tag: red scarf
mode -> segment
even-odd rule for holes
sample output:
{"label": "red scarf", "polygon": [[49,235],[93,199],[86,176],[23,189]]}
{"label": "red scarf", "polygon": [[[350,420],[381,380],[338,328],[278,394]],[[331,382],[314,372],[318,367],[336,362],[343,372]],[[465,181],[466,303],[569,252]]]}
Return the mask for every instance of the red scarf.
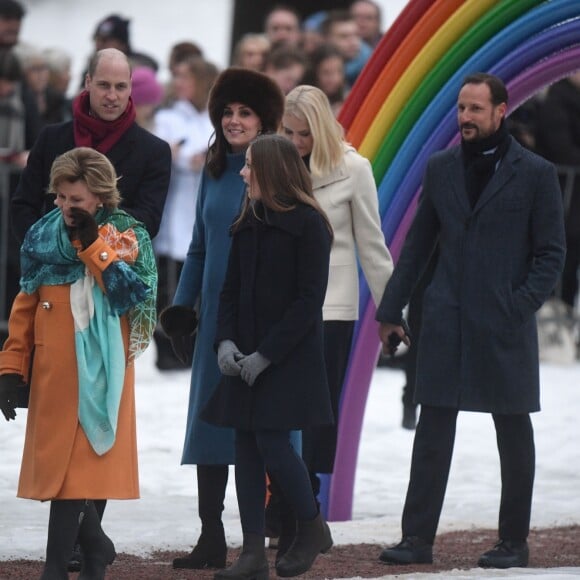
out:
{"label": "red scarf", "polygon": [[74,139],[76,146],[90,147],[104,154],[108,152],[134,122],[136,116],[134,106],[131,98],[129,98],[128,106],[121,116],[113,121],[105,121],[90,114],[89,92],[85,90],[76,97],[73,102],[73,117]]}

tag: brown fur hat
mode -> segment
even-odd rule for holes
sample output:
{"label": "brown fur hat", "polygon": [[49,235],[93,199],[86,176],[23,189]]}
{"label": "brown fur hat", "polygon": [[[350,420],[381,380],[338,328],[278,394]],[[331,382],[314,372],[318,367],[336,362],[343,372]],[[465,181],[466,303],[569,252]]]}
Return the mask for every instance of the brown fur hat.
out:
{"label": "brown fur hat", "polygon": [[215,81],[210,93],[208,107],[211,122],[216,129],[220,127],[224,109],[229,104],[237,102],[250,107],[259,117],[262,123],[262,132],[277,132],[284,110],[284,97],[277,83],[265,75],[259,72],[239,67],[230,67],[222,72]]}

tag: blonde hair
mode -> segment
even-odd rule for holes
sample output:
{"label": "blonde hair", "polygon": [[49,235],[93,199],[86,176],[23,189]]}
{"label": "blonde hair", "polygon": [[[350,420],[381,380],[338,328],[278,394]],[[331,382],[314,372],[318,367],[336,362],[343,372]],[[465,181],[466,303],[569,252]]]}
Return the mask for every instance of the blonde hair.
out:
{"label": "blonde hair", "polygon": [[244,54],[247,49],[247,46],[253,44],[258,46],[262,51],[262,55],[264,58],[271,48],[271,43],[265,35],[261,33],[245,33],[236,44],[233,51],[232,60],[232,66],[246,66],[243,61]]}
{"label": "blonde hair", "polygon": [[59,185],[64,182],[73,183],[81,181],[86,185],[88,190],[99,198],[104,207],[108,209],[115,209],[119,205],[121,198],[117,185],[117,176],[114,167],[106,156],[91,148],[85,147],[78,147],[64,153],[55,159],[51,168],[49,188],[49,193],[55,193]]}
{"label": "blonde hair", "polygon": [[312,174],[318,176],[326,174],[337,166],[341,161],[344,155],[344,130],[335,117],[328,99],[324,92],[316,87],[309,85],[299,85],[286,95],[284,115],[293,115],[299,120],[307,123],[313,139],[313,147],[310,159],[310,170]]}

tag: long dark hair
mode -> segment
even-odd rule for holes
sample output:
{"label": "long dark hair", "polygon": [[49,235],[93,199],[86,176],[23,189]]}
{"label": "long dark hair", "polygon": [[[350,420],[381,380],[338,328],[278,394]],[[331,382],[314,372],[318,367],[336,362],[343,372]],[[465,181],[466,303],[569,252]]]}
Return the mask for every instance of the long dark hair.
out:
{"label": "long dark hair", "polygon": [[[260,202],[267,208],[276,212],[283,212],[292,210],[300,203],[311,206],[323,217],[331,234],[332,229],[326,215],[314,197],[311,177],[294,144],[283,136],[274,134],[266,134],[256,138],[250,145],[252,160],[251,178],[257,185],[261,193]],[[252,201],[247,195],[240,215],[233,226],[234,232],[249,212]]]}

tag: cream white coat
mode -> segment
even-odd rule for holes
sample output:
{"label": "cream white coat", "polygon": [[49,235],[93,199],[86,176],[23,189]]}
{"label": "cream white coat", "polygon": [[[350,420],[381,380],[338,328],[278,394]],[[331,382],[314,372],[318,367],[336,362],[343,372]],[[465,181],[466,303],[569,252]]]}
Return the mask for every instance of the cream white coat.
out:
{"label": "cream white coat", "polygon": [[328,217],[334,232],[334,239],[330,256],[330,268],[328,286],[323,309],[323,320],[357,320],[359,312],[359,289],[357,255],[376,306],[379,304],[387,282],[393,270],[393,263],[382,232],[378,206],[378,195],[370,162],[359,154],[352,146],[345,145],[345,154],[340,164],[331,172],[323,176],[312,176],[315,197]]}

